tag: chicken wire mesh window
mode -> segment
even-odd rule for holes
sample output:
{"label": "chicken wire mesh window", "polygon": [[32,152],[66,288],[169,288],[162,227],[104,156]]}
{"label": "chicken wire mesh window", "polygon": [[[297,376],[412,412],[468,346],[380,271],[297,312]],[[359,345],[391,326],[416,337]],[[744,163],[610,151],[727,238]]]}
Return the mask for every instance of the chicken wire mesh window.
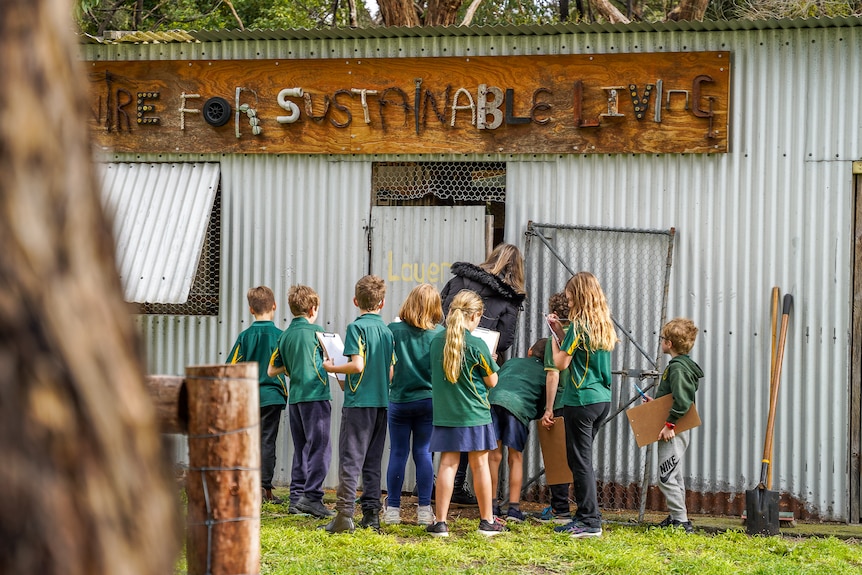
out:
{"label": "chicken wire mesh window", "polygon": [[505,202],[506,167],[504,162],[375,162],[372,169],[372,181],[375,205],[382,206],[417,205],[438,206],[493,202]]}
{"label": "chicken wire mesh window", "polygon": [[216,193],[206,230],[196,272],[189,293],[187,301],[181,304],[153,303],[139,303],[139,313],[146,314],[169,315],[218,315],[219,309],[220,244],[221,200],[220,188]]}

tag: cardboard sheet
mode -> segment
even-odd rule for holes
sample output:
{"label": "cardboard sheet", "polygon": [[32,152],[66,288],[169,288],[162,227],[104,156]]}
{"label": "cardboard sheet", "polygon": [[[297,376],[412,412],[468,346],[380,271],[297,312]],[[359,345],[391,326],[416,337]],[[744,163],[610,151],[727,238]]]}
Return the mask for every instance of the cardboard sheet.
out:
{"label": "cardboard sheet", "polygon": [[[629,409],[626,414],[639,447],[643,447],[658,440],[658,436],[667,419],[673,402],[672,395],[668,394],[662,397]],[[701,425],[701,421],[695,405],[693,403],[688,412],[676,423],[675,432],[682,432]]]}

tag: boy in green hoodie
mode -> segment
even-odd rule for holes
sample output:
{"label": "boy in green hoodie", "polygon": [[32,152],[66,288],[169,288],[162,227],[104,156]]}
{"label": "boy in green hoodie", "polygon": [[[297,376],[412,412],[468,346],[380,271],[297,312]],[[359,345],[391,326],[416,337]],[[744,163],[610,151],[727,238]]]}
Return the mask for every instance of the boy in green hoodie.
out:
{"label": "boy in green hoodie", "polygon": [[676,318],[667,323],[661,330],[661,351],[672,356],[663,374],[656,395],[656,399],[670,393],[673,398],[673,403],[665,424],[658,436],[659,480],[659,488],[665,496],[670,515],[657,526],[661,527],[682,527],[687,534],[693,532],[693,527],[687,515],[685,500],[686,492],[682,469],[682,461],[690,440],[690,431],[675,433],[676,422],[688,412],[694,401],[700,378],[704,376],[703,371],[688,355],[695,342],[698,329],[690,319]]}

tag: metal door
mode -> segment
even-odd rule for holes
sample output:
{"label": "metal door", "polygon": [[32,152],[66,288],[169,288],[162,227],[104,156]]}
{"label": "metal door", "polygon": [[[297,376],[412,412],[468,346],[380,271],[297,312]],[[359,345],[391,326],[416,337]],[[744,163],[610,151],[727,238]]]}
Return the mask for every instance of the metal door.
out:
{"label": "metal door", "polygon": [[386,281],[387,291],[382,317],[387,322],[392,321],[397,315],[401,305],[413,287],[422,283],[430,283],[440,290],[451,277],[450,266],[456,261],[481,262],[485,256],[485,243],[484,206],[447,207],[425,206],[408,206],[404,207],[374,206],[372,210],[371,251],[371,273],[378,275]]}

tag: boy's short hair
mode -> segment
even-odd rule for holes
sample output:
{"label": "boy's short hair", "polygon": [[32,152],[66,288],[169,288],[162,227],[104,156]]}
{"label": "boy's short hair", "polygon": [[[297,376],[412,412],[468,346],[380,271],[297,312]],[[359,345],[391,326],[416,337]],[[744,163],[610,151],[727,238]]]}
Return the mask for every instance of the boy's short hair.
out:
{"label": "boy's short hair", "polygon": [[384,280],[378,276],[374,275],[366,275],[357,281],[355,288],[355,297],[359,308],[365,311],[372,310],[376,310],[384,300],[386,291],[386,286]]}
{"label": "boy's short hair", "polygon": [[302,285],[294,285],[289,288],[288,297],[288,302],[291,312],[294,316],[308,316],[313,308],[318,307],[320,300],[318,295],[315,290],[308,286]]}
{"label": "boy's short hair", "polygon": [[685,318],[675,318],[666,323],[661,331],[661,336],[670,341],[673,349],[677,352],[682,354],[686,354],[693,348],[698,331],[699,331],[692,320]]}
{"label": "boy's short hair", "polygon": [[259,286],[248,289],[247,298],[249,306],[255,315],[259,315],[271,311],[275,303],[275,298],[274,293],[268,286]]}
{"label": "boy's short hair", "polygon": [[535,358],[542,360],[544,360],[547,341],[547,338],[541,338],[536,341],[530,349],[530,355]]}
{"label": "boy's short hair", "polygon": [[568,300],[564,292],[559,292],[554,294],[549,298],[548,305],[549,313],[554,313],[563,321],[568,321],[569,313],[569,307]]}

